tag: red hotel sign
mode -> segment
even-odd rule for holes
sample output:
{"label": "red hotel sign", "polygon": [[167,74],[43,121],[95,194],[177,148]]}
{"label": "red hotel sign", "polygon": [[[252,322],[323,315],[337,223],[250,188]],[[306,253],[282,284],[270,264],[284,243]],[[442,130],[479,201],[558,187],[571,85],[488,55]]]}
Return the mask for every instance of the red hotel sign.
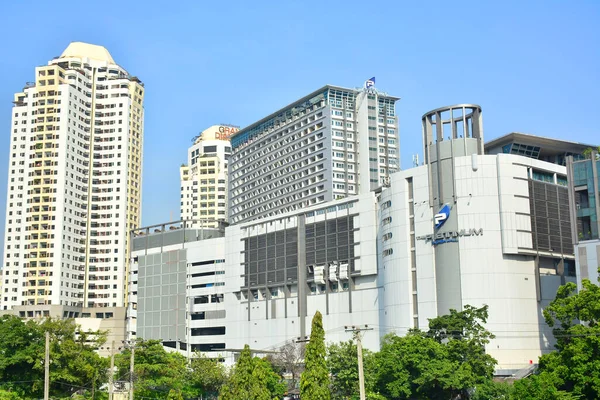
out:
{"label": "red hotel sign", "polygon": [[226,126],[219,126],[218,131],[219,132],[215,132],[215,139],[222,140],[229,140],[230,136],[239,131],[239,128]]}

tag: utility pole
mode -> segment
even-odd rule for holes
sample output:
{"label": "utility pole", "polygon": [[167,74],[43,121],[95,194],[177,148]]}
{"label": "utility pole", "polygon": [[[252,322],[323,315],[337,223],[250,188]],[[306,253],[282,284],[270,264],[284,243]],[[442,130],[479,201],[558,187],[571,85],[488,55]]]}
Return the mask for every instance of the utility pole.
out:
{"label": "utility pole", "polygon": [[50,355],[50,335],[49,331],[46,331],[45,336],[45,360],[44,365],[45,369],[44,392],[44,400],[49,400],[50,377],[49,375]]}
{"label": "utility pole", "polygon": [[133,387],[134,379],[134,366],[135,354],[136,340],[126,340],[122,342],[126,348],[130,349],[130,360],[129,389],[129,400],[133,400],[134,396],[134,385]]}
{"label": "utility pole", "polygon": [[113,400],[114,396],[114,359],[115,341],[112,341],[111,352],[110,372],[109,373],[109,400]]}
{"label": "utility pole", "polygon": [[357,345],[358,370],[359,374],[359,380],[360,400],[365,400],[366,398],[364,383],[363,355],[362,350],[362,331],[374,330],[366,325],[363,327],[355,326],[348,327],[347,325],[345,328],[346,332],[352,332],[356,341]]}
{"label": "utility pole", "polygon": [[130,381],[129,396],[129,400],[133,400],[134,398],[134,390],[133,386],[134,378],[134,369],[135,349],[135,344],[131,345],[130,367]]}

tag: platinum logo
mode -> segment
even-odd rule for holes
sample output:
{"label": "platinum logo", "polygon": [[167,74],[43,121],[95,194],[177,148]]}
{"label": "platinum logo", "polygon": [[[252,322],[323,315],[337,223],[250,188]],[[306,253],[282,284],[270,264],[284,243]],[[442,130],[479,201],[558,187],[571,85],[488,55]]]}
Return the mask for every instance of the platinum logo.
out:
{"label": "platinum logo", "polygon": [[450,207],[446,204],[440,209],[438,213],[434,215],[434,219],[435,227],[436,230],[440,228],[446,221],[448,218],[450,214]]}

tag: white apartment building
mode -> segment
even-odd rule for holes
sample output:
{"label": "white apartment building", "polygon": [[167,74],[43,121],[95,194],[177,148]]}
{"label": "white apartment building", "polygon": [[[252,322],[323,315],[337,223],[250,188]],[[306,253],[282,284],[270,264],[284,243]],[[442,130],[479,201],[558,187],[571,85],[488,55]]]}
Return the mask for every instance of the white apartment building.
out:
{"label": "white apartment building", "polygon": [[400,166],[399,151],[398,121],[395,110],[395,103],[399,98],[387,95],[371,87],[363,89],[349,89],[327,85],[235,133],[231,138],[233,153],[230,160],[229,223],[237,223],[284,213],[325,202],[371,191],[383,184]]}
{"label": "white apartment building", "polygon": [[190,227],[200,221],[211,227],[219,227],[219,221],[227,221],[228,199],[228,163],[231,153],[230,136],[239,130],[237,126],[225,125],[213,125],[194,138],[194,143],[188,150],[188,162],[180,167],[181,191],[181,219],[187,221]]}
{"label": "white apartment building", "polygon": [[27,83],[23,90],[15,94],[12,112],[3,269],[4,284],[0,303],[2,310],[10,310],[17,306],[38,307],[60,305],[72,307],[121,307],[125,305],[129,231],[140,224],[141,205],[142,155],[144,120],[143,98],[145,90],[141,82],[116,63],[104,47],[74,41],[58,57],[35,69],[35,81]]}

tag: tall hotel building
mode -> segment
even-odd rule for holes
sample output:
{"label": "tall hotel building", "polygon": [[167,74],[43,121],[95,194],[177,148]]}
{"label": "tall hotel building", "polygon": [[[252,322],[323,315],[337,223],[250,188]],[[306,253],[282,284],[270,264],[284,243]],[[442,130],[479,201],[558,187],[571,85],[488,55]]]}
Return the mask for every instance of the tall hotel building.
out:
{"label": "tall hotel building", "polygon": [[[12,112],[3,271],[3,291],[0,302],[2,310],[29,309],[44,310],[42,315],[81,316],[74,308],[121,307],[125,304],[129,230],[139,226],[141,197],[144,85],[116,63],[104,47],[74,41],[61,55],[35,70],[35,82],[27,83],[23,90],[15,94]],[[29,311],[20,311],[21,316],[32,316]],[[57,307],[70,311],[58,311]]]}
{"label": "tall hotel building", "polygon": [[230,162],[229,223],[238,223],[280,214],[325,202],[371,191],[385,183],[391,174],[399,169],[399,156],[398,123],[395,110],[397,98],[378,91],[373,87],[362,89],[349,89],[327,85],[232,135],[231,142],[233,152]]}
{"label": "tall hotel building", "polygon": [[231,146],[229,140],[230,135],[238,131],[238,127],[227,125],[216,125],[210,127],[194,138],[194,143],[188,150],[188,163],[180,166],[181,190],[181,219],[186,221],[186,227],[219,227],[221,222],[227,221],[228,198],[227,194],[228,174],[228,163],[231,153]]}

